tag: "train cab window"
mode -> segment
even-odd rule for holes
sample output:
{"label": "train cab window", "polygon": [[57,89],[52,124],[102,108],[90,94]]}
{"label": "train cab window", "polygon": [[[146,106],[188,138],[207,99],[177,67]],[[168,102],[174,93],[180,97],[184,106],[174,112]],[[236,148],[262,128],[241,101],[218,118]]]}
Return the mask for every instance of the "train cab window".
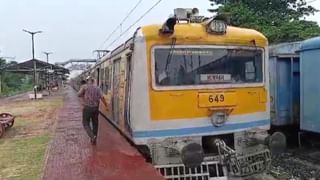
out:
{"label": "train cab window", "polygon": [[248,80],[254,80],[255,78],[255,66],[253,61],[249,61],[245,63],[245,79]]}
{"label": "train cab window", "polygon": [[155,77],[156,85],[163,86],[199,85],[214,84],[230,84],[253,83],[261,83],[263,80],[263,54],[262,50],[240,49],[214,48],[174,48],[173,50],[169,48],[156,48],[154,51]]}

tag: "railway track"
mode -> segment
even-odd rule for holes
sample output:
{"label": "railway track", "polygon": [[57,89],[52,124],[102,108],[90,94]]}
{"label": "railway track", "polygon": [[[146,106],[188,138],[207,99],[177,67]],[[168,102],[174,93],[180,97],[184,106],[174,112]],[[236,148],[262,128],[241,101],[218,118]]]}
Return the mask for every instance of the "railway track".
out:
{"label": "railway track", "polygon": [[320,148],[308,149],[302,148],[304,149],[295,148],[297,149],[290,149],[285,153],[281,155],[277,156],[273,158],[272,166],[270,172],[272,175],[278,179],[302,180],[311,180],[309,179],[315,180],[320,179]]}

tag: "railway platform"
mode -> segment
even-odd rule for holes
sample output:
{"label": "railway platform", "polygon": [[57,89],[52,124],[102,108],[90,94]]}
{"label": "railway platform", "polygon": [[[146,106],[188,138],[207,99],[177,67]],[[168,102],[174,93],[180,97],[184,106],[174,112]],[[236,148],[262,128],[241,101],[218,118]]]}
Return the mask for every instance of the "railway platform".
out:
{"label": "railway platform", "polygon": [[48,180],[71,180],[75,179],[80,180],[148,180],[160,180],[164,178],[153,168],[151,164],[146,163],[144,159],[135,148],[130,145],[111,125],[106,128],[108,128],[107,137],[98,136],[97,146],[92,146],[82,126],[81,117],[81,105],[75,91],[69,86],[66,91],[64,102],[64,106],[60,112],[56,125],[54,138],[48,148],[44,171],[43,179]]}

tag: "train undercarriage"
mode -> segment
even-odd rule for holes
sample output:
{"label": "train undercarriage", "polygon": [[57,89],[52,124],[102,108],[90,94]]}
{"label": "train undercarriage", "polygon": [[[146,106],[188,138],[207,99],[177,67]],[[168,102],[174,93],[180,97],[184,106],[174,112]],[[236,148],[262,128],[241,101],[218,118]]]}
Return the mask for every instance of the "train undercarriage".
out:
{"label": "train undercarriage", "polygon": [[239,178],[248,177],[265,172],[269,169],[271,162],[271,154],[280,152],[284,149],[286,140],[283,134],[279,133],[275,133],[270,137],[265,131],[259,132],[244,131],[231,134],[212,136],[177,138],[169,138],[162,140],[152,140],[148,142],[148,147],[144,146],[139,146],[141,151],[152,163],[155,167],[165,178],[170,180],[181,179],[193,179],[214,180],[227,179],[231,177],[236,179]]}

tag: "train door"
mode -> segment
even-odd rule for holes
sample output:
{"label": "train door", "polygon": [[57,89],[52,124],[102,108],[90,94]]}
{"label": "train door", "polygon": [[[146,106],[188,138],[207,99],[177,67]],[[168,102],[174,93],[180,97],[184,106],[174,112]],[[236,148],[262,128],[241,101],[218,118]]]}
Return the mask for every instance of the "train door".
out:
{"label": "train door", "polygon": [[277,86],[277,116],[278,125],[294,125],[298,123],[299,117],[300,111],[299,113],[300,101],[300,81],[299,62],[299,58],[295,57],[279,57],[277,63],[277,82],[276,86]]}
{"label": "train door", "polygon": [[291,120],[291,108],[290,106],[292,90],[291,87],[291,63],[290,59],[286,58],[278,58],[277,65],[277,72],[278,76],[277,83],[278,90],[277,99],[278,121],[283,125],[289,125]]}
{"label": "train door", "polygon": [[105,114],[108,119],[113,120],[113,107],[112,90],[112,72],[112,65],[108,63],[104,64],[104,69],[101,70],[101,74],[104,73],[104,76],[102,80],[101,78],[101,84],[105,99],[106,99],[107,103],[107,107],[105,110]]}
{"label": "train door", "polygon": [[292,96],[293,120],[295,124],[298,124],[300,119],[300,67],[299,63],[300,59],[299,57],[294,57],[296,58],[292,58],[293,63],[292,64],[292,74],[293,78],[292,83]]}
{"label": "train door", "polygon": [[126,71],[125,95],[125,127],[128,132],[129,133],[131,134],[130,117],[130,97],[131,79],[131,65],[132,53],[128,53],[130,54],[127,54]]}
{"label": "train door", "polygon": [[100,87],[103,93],[105,90],[105,69],[103,66],[100,71],[100,84],[99,82],[100,86]]}
{"label": "train door", "polygon": [[120,65],[121,59],[118,59],[114,61],[113,66],[113,91],[112,98],[113,120],[117,125],[119,122],[120,116],[120,111],[119,107],[120,103],[120,82],[121,78],[120,73]]}
{"label": "train door", "polygon": [[100,68],[97,68],[96,81],[97,86],[101,85],[100,84]]}

